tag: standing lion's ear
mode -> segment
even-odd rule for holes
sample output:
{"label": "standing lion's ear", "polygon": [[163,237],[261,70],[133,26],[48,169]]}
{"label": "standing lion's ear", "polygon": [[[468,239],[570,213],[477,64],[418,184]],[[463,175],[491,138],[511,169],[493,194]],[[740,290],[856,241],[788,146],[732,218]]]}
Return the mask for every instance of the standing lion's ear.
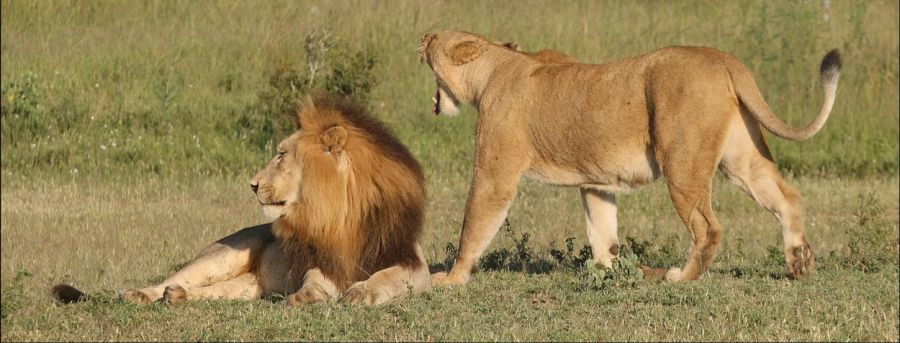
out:
{"label": "standing lion's ear", "polygon": [[520,51],[520,47],[518,43],[512,42],[506,42],[501,45],[513,51]]}
{"label": "standing lion's ear", "polygon": [[465,41],[460,43],[459,43],[450,48],[445,52],[453,65],[460,65],[468,63],[480,57],[482,53],[481,44],[474,41]]}
{"label": "standing lion's ear", "polygon": [[338,153],[344,150],[344,147],[346,143],[348,134],[345,128],[341,126],[333,126],[319,136],[319,140],[327,152],[334,153]]}

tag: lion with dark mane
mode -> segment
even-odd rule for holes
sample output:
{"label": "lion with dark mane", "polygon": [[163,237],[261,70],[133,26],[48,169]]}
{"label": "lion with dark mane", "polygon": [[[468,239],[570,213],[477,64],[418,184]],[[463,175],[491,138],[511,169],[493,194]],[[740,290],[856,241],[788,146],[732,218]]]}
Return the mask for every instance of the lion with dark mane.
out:
{"label": "lion with dark mane", "polygon": [[[120,298],[139,303],[163,301],[173,304],[199,298],[254,299],[275,294],[285,294],[290,305],[340,300],[351,303],[379,304],[401,296],[426,290],[431,286],[428,268],[418,242],[422,230],[426,192],[422,170],[410,152],[378,121],[367,115],[363,108],[343,98],[319,95],[310,98],[297,114],[298,130],[279,144],[277,153],[268,164],[250,183],[263,211],[274,222],[241,230],[208,246],[193,260],[160,284],[137,290],[120,291]],[[53,290],[55,296],[64,302],[85,299],[85,294],[68,285],[57,285]]]}

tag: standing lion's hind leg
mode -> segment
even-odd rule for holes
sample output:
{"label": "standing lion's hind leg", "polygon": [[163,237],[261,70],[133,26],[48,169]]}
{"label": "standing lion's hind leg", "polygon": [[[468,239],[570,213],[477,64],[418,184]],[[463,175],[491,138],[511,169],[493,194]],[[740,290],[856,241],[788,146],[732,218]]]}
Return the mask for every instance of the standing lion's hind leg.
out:
{"label": "standing lion's hind leg", "polygon": [[782,226],[783,245],[788,275],[794,278],[801,278],[813,272],[814,266],[814,256],[805,236],[803,221],[804,214],[799,193],[784,181],[771,157],[767,146],[761,135],[758,124],[745,121],[730,133],[729,142],[720,165],[721,170],[728,176],[730,180],[757,202],[761,206],[774,215]]}
{"label": "standing lion's hind leg", "polygon": [[677,212],[691,233],[693,242],[687,261],[683,269],[673,268],[666,272],[665,279],[670,281],[691,280],[697,279],[708,270],[716,254],[722,235],[722,228],[712,210],[711,203],[711,189],[710,180],[706,180],[705,186],[696,184],[690,185],[681,185],[670,177],[669,182],[669,189]]}

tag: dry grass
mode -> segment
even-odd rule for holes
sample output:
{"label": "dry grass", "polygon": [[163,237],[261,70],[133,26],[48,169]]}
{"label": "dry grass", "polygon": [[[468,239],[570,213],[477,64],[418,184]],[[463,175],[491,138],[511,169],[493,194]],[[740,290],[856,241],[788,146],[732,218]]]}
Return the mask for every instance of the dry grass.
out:
{"label": "dry grass", "polygon": [[[530,275],[525,273],[480,272],[469,290],[442,290],[377,309],[351,308],[335,305],[284,312],[278,303],[201,302],[181,309],[137,308],[112,301],[67,307],[54,304],[48,293],[50,284],[68,281],[107,300],[118,287],[144,285],[162,278],[209,243],[240,228],[261,222],[244,178],[199,180],[195,183],[148,180],[129,186],[119,184],[38,182],[30,185],[6,186],[2,192],[2,286],[5,294],[3,340],[136,339],[212,340],[227,339],[506,339],[664,339],[675,336],[684,339],[897,339],[896,262],[883,273],[869,274],[842,267],[827,257],[831,251],[844,252],[860,193],[874,193],[881,212],[888,214],[894,237],[897,233],[898,179],[851,180],[806,178],[793,180],[805,197],[808,210],[808,233],[820,258],[818,278],[797,284],[777,278],[783,271],[783,260],[767,256],[768,247],[781,245],[776,221],[739,191],[721,180],[717,181],[716,208],[727,234],[712,272],[704,280],[681,286],[644,284],[635,289],[615,289],[610,292],[578,292],[571,272]],[[531,243],[538,258],[548,259],[549,243],[574,236],[579,246],[586,242],[576,191],[526,182],[509,218],[516,231],[532,233]],[[672,210],[664,185],[659,183],[621,198],[620,234],[661,243],[672,238],[686,250],[689,238]],[[466,187],[432,181],[425,242],[429,263],[443,261],[445,244],[457,240]],[[587,321],[605,328],[600,331],[575,326],[565,333],[549,334],[563,323],[584,321],[582,310],[605,315]],[[778,318],[796,315],[792,307],[817,314],[778,324]],[[511,238],[500,235],[490,249],[509,249]],[[660,336],[660,330],[641,328],[647,322],[672,330],[672,336]],[[14,282],[15,274],[24,269],[34,276]],[[704,332],[683,327],[710,321]],[[874,320],[857,327],[851,315]],[[364,320],[372,330],[347,327]],[[804,301],[812,296],[820,302]],[[732,308],[721,313],[718,307]],[[470,330],[470,325],[486,331]],[[741,328],[729,329],[735,322]]]}

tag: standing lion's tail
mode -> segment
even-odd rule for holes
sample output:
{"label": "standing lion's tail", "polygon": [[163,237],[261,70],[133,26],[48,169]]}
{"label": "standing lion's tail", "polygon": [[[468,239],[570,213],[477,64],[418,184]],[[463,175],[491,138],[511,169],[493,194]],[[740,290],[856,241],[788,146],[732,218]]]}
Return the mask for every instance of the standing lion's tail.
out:
{"label": "standing lion's tail", "polygon": [[825,100],[819,113],[812,123],[802,128],[794,128],[775,116],[763,98],[749,71],[741,64],[741,70],[729,70],[737,96],[744,105],[765,128],[774,134],[782,138],[798,141],[807,139],[815,134],[823,127],[831,112],[834,102],[842,64],[841,56],[837,49],[833,49],[823,58],[820,68],[821,81],[825,92]]}
{"label": "standing lion's tail", "polygon": [[51,289],[51,292],[55,299],[61,302],[66,304],[88,300],[89,296],[85,293],[72,286],[64,284],[58,284]]}

